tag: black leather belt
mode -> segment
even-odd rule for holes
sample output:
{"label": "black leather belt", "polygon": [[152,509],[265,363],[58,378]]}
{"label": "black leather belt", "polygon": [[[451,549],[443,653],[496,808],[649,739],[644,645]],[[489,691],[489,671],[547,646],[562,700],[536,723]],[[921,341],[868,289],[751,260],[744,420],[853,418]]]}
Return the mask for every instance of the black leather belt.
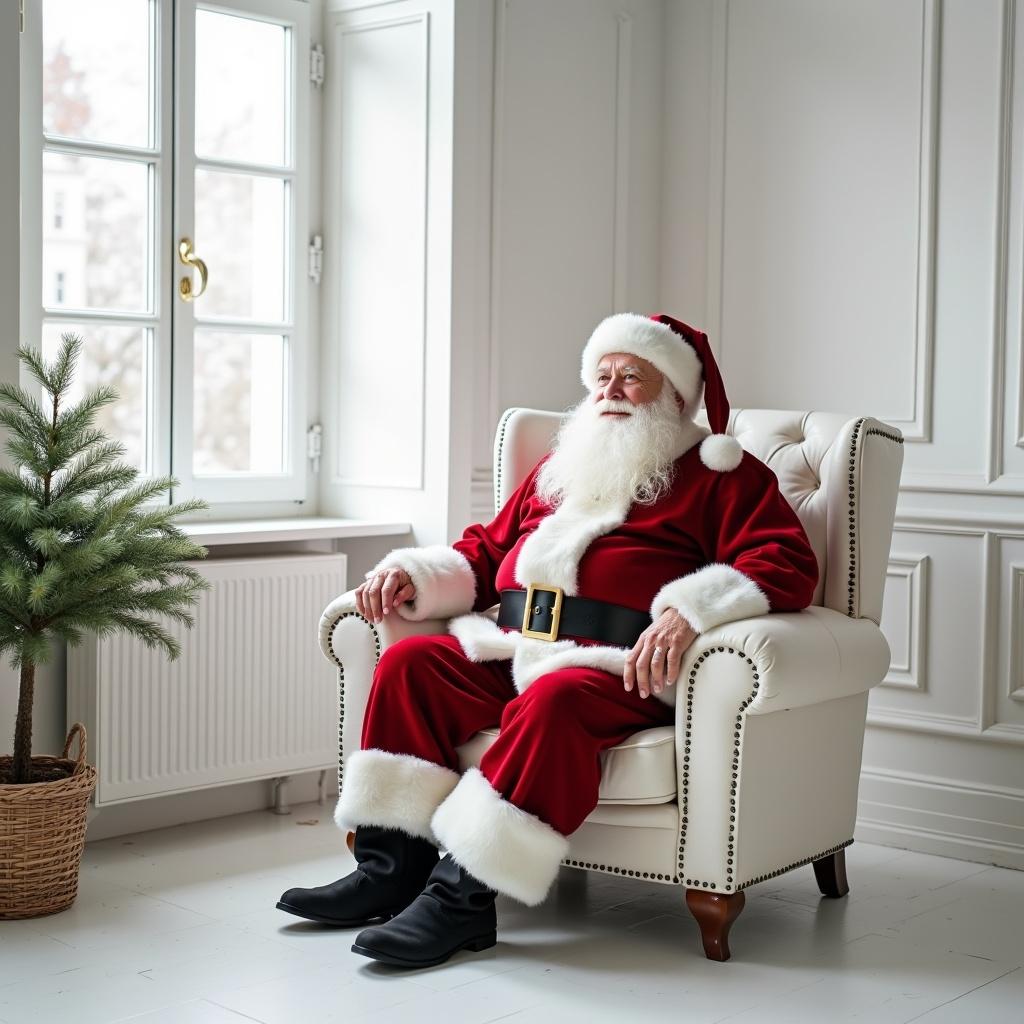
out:
{"label": "black leather belt", "polygon": [[591,639],[622,647],[632,647],[640,635],[651,623],[650,614],[623,606],[598,600],[564,595],[561,588],[530,584],[528,590],[509,589],[501,591],[497,625],[522,630],[524,636],[553,641],[564,634]]}

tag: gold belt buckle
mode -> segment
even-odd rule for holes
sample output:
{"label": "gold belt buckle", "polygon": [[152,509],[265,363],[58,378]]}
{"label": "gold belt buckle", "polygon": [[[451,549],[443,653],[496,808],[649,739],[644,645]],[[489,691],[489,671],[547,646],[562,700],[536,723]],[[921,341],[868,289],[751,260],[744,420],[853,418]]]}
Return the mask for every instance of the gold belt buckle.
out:
{"label": "gold belt buckle", "polygon": [[[557,640],[563,597],[563,590],[559,587],[532,583],[528,585],[521,633],[524,636],[551,641]],[[534,595],[536,591],[551,593],[555,595],[555,603],[551,610],[551,631],[531,630],[529,624],[533,607]]]}

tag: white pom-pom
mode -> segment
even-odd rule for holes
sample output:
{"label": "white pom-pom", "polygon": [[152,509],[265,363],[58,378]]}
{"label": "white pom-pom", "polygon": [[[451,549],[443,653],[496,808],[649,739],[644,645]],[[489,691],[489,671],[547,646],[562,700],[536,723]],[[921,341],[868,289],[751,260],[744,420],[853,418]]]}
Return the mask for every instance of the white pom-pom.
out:
{"label": "white pom-pom", "polygon": [[725,434],[711,434],[702,441],[699,450],[701,461],[710,469],[720,472],[727,472],[736,468],[742,460],[743,450],[739,442],[735,437]]}

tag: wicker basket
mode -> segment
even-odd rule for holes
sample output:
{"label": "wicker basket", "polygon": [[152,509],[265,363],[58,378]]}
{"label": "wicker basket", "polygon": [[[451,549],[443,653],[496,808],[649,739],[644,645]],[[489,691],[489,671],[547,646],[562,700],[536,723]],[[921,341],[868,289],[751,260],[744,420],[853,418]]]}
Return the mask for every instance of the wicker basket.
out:
{"label": "wicker basket", "polygon": [[[72,904],[77,894],[80,864],[85,841],[87,805],[96,784],[96,769],[86,763],[86,730],[80,722],[70,728],[61,758],[32,757],[34,768],[62,768],[71,772],[65,779],[21,785],[0,784],[0,920],[43,916],[64,910]],[[78,757],[70,760],[68,755],[75,736],[79,739]],[[0,757],[0,772],[10,769],[12,757]]]}

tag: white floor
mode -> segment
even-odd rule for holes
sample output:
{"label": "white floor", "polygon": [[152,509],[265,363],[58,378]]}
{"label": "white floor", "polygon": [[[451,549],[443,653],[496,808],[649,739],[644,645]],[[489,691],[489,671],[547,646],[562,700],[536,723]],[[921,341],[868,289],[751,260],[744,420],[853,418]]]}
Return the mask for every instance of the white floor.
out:
{"label": "white floor", "polygon": [[566,869],[546,903],[535,910],[499,898],[499,944],[487,953],[461,953],[443,966],[411,973],[385,967],[349,952],[354,932],[307,924],[273,908],[285,887],[326,883],[351,869],[352,861],[326,807],[298,806],[288,818],[259,812],[88,844],[77,903],[64,913],[24,922],[0,922],[0,1023],[83,1024],[128,1020],[157,1024],[280,1024],[370,1021],[462,1024],[633,1020],[759,1024],[837,1021],[997,1024],[1024,1021],[1024,873],[856,842],[846,850],[851,894],[838,902],[820,898],[809,866],[751,888],[731,935],[732,959],[725,964],[706,961],[681,889]]}

